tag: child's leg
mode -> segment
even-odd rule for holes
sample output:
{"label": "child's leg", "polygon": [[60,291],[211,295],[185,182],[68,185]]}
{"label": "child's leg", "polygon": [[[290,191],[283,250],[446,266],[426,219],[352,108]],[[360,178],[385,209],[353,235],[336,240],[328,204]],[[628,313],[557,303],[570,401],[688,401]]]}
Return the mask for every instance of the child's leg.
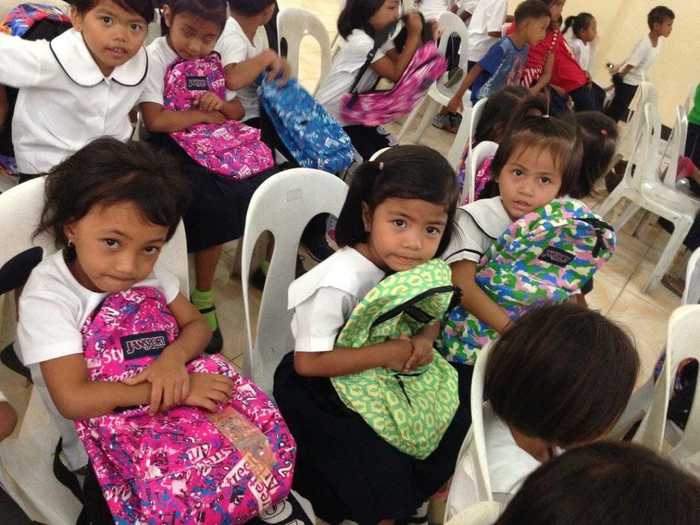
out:
{"label": "child's leg", "polygon": [[209,326],[213,333],[212,339],[206,349],[207,353],[215,353],[221,351],[223,343],[216,313],[213,289],[213,284],[216,268],[224,245],[218,244],[194,253],[196,282],[195,287],[191,295],[191,300],[193,304],[205,318]]}
{"label": "child's leg", "polygon": [[635,95],[638,86],[629,85],[621,81],[615,81],[615,94],[613,99],[605,112],[609,116],[617,122],[625,118],[629,105]]}
{"label": "child's leg", "polygon": [[366,162],[373,156],[376,152],[391,145],[388,136],[383,134],[378,131],[377,127],[372,127],[360,125],[345,126],[344,129],[350,138],[353,146]]}
{"label": "child's leg", "polygon": [[262,107],[260,109],[260,117],[253,118],[246,121],[244,123],[250,126],[260,129],[261,133],[261,140],[271,148],[271,149],[279,151],[289,162],[296,164],[296,161],[277,133],[271,120]]}

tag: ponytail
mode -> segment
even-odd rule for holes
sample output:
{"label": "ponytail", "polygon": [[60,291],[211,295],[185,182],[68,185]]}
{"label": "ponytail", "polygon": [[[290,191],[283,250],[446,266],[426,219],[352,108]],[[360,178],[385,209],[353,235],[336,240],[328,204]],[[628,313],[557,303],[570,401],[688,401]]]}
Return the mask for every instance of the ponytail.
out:
{"label": "ponytail", "polygon": [[379,175],[381,169],[380,162],[375,160],[363,163],[354,173],[346,199],[338,219],[335,230],[336,242],[339,247],[352,246],[366,241],[368,236],[364,226],[363,213],[363,204],[369,204],[372,200],[371,196],[374,184]]}
{"label": "ponytail", "polygon": [[564,26],[562,32],[562,33],[566,33],[574,24],[576,21],[577,17],[573,15],[571,15],[566,18],[564,22]]}
{"label": "ponytail", "polygon": [[564,28],[562,33],[566,33],[570,27],[574,35],[578,38],[580,38],[580,34],[588,28],[594,19],[594,16],[590,13],[586,12],[582,12],[575,16],[571,16],[567,17],[564,24]]}

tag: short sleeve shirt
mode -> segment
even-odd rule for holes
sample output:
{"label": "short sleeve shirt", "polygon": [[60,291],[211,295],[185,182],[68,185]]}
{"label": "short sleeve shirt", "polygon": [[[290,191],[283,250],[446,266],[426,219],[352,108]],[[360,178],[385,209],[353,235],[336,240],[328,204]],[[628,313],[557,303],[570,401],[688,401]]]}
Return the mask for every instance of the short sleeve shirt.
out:
{"label": "short sleeve shirt", "polygon": [[472,84],[472,103],[481,98],[488,97],[506,86],[513,85],[520,85],[523,69],[527,61],[528,48],[527,44],[520,48],[516,47],[510,37],[504,37],[491,47],[484,57],[479,61],[479,65],[484,69]]}
{"label": "short sleeve shirt", "polygon": [[467,56],[469,61],[477,62],[481,60],[491,46],[497,42],[498,38],[487,35],[490,32],[501,32],[504,23],[506,18],[507,8],[507,0],[480,0],[473,12],[469,23],[468,34]]}
{"label": "short sleeve shirt", "polygon": [[624,76],[624,83],[631,85],[638,85],[643,81],[647,80],[647,75],[649,70],[653,65],[658,57],[661,47],[661,39],[658,40],[656,47],[653,46],[650,38],[647,35],[636,44],[629,58],[625,61],[625,65],[630,65],[634,67]]}

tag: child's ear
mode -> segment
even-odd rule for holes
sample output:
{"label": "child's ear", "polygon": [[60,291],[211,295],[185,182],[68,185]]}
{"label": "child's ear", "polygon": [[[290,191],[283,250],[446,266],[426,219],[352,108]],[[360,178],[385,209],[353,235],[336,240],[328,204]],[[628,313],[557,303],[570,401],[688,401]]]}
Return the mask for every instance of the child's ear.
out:
{"label": "child's ear", "polygon": [[162,14],[165,21],[166,26],[171,29],[173,18],[172,11],[169,5],[165,4],[162,8]]}
{"label": "child's ear", "polygon": [[362,206],[362,218],[365,232],[369,233],[371,229],[372,221],[372,215],[371,210],[367,203],[363,201]]}
{"label": "child's ear", "polygon": [[70,19],[74,29],[79,32],[81,32],[82,28],[83,17],[75,6],[71,6],[69,12]]}
{"label": "child's ear", "polygon": [[68,241],[72,241],[75,235],[76,231],[76,223],[74,222],[67,222],[63,227],[63,231],[64,235]]}

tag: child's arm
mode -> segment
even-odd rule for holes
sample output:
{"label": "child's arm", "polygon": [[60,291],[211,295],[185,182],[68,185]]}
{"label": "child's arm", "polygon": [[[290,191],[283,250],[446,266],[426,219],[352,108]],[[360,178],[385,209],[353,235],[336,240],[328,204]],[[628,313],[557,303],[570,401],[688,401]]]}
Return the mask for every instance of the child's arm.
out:
{"label": "child's arm", "polygon": [[208,112],[211,111],[217,111],[224,115],[227,120],[239,120],[243,118],[245,114],[245,110],[237,97],[229,101],[222,100],[222,99],[212,92],[206,92],[198,99],[198,106],[200,110]]}
{"label": "child's arm", "polygon": [[253,84],[260,74],[269,69],[270,71],[268,77],[271,79],[278,79],[279,84],[285,84],[290,74],[290,69],[288,63],[273,50],[267,49],[251,59],[236,63],[232,63],[225,66],[226,85],[227,89],[234,91]]}
{"label": "child's arm", "polygon": [[449,112],[457,112],[463,110],[463,97],[467,90],[468,90],[479,75],[484,69],[478,62],[471,69],[463,80],[459,88],[450,101],[447,107]]}
{"label": "child's arm", "polygon": [[190,382],[188,373],[186,369],[186,363],[201,354],[211,338],[211,331],[205,319],[199,312],[185,297],[178,293],[177,297],[168,305],[180,328],[180,333],[176,340],[165,348],[158,358],[137,375],[124,381],[126,385],[136,385],[146,382],[151,383],[150,394],[150,410],[152,414],[162,410],[166,410],[183,402],[189,395]]}
{"label": "child's arm", "polygon": [[503,333],[507,330],[510,320],[505,311],[490,298],[477,284],[475,280],[476,270],[477,265],[474,261],[461,260],[450,265],[452,270],[452,276],[453,284],[461,289],[462,293],[461,304],[466,310],[475,316],[480,320],[490,326],[498,332]]}
{"label": "child's arm", "polygon": [[625,78],[624,77],[634,66],[631,64],[626,64],[615,73],[621,78]]}
{"label": "child's arm", "polygon": [[409,14],[406,20],[407,36],[405,44],[401,53],[392,52],[388,53],[382,58],[371,64],[372,70],[379,76],[397,82],[410,62],[421,43],[422,21],[418,13],[414,12]]}
{"label": "child's arm", "polygon": [[537,95],[549,84],[551,80],[554,62],[554,54],[551,52],[549,52],[546,58],[542,74],[535,84],[529,88],[532,95]]}
{"label": "child's arm", "polygon": [[165,110],[161,104],[150,102],[143,102],[140,106],[146,128],[150,131],[156,133],[167,133],[185,130],[197,124],[205,123],[222,124],[227,118],[219,111],[203,111],[199,109],[184,111],[175,111]]}

